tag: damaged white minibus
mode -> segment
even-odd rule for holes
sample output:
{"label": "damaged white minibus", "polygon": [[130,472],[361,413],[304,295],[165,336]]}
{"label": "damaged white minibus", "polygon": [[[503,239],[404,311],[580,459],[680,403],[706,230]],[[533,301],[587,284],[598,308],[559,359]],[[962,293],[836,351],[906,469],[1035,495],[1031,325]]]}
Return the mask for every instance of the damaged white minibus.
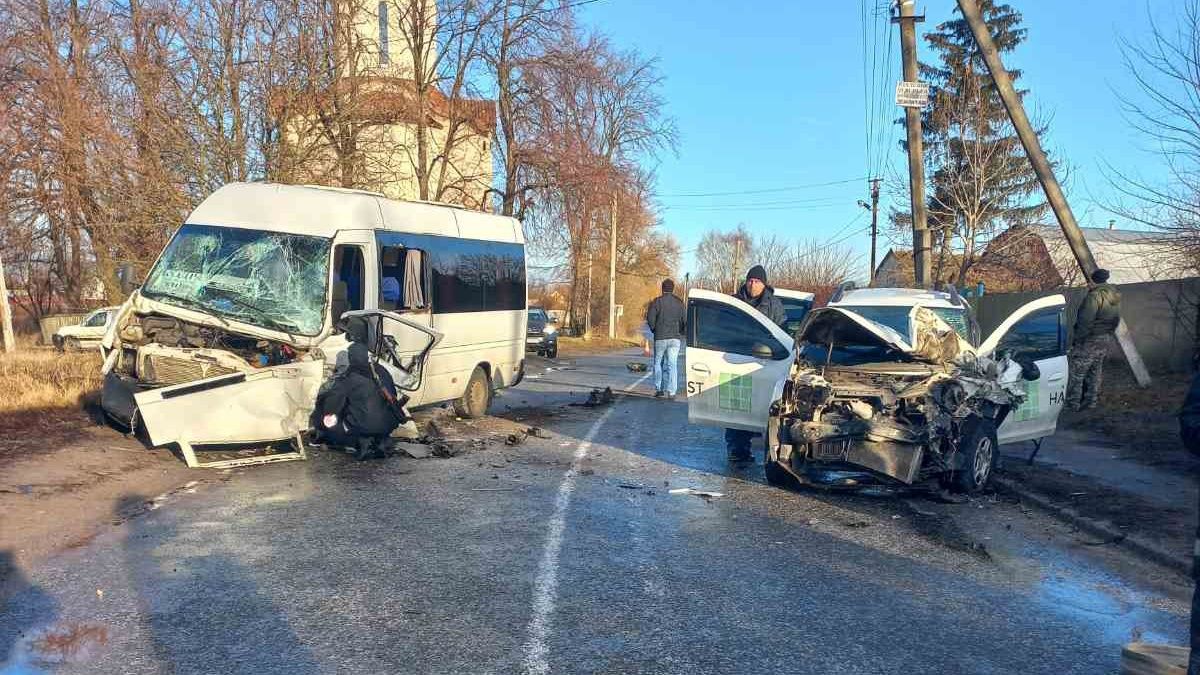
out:
{"label": "damaged white minibus", "polygon": [[302,439],[320,384],[332,375],[348,344],[336,321],[346,312],[363,312],[373,327],[371,348],[409,398],[410,408],[453,401],[462,416],[483,416],[496,389],[516,385],[523,375],[527,301],[524,237],[518,220],[445,205],[394,201],[376,193],[320,187],[237,182],[218,189],[194,210],[167,245],[141,287],[120,308],[103,341],[105,380],[101,404],[107,415],[130,427],[143,427],[153,445],[178,444],[189,465],[202,465],[195,451],[295,441],[294,453],[270,454],[268,459],[303,453]]}

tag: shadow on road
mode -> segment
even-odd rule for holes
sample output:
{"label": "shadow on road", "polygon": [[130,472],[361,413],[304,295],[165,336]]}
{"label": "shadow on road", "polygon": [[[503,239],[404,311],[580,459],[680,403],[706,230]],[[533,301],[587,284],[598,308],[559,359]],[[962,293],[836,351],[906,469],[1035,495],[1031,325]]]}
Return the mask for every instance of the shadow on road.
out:
{"label": "shadow on road", "polygon": [[[283,672],[301,675],[320,672],[316,660],[290,627],[285,611],[259,589],[254,573],[235,558],[221,551],[220,546],[204,546],[205,554],[180,558],[173,544],[179,544],[174,526],[159,518],[136,517],[129,521],[129,533],[124,543],[126,567],[138,596],[139,613],[159,663],[178,675],[209,673],[240,674]],[[144,509],[145,497],[127,494],[115,510],[119,516]],[[172,547],[172,554],[159,557],[160,547]],[[270,575],[270,569],[260,573]]]}
{"label": "shadow on road", "polygon": [[0,674],[25,672],[26,651],[30,636],[37,629],[51,623],[58,613],[58,604],[50,595],[31,582],[16,563],[12,551],[2,550],[0,554]]}

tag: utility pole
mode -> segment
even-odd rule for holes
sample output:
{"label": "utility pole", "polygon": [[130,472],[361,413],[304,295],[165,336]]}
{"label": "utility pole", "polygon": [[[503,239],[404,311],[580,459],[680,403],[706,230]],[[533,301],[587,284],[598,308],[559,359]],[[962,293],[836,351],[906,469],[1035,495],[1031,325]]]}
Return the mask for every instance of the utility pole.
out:
{"label": "utility pole", "polygon": [[615,300],[616,278],[617,225],[616,211],[617,207],[617,198],[614,193],[610,213],[610,259],[609,282],[609,306],[608,331],[610,339],[616,339],[616,304]]}
{"label": "utility pole", "polygon": [[871,188],[870,192],[871,200],[871,236],[869,285],[873,286],[877,260],[877,239],[878,231],[877,227],[878,207],[880,191],[880,185],[881,179],[877,178],[870,179]]}
{"label": "utility pole", "polygon": [[[909,165],[915,284],[919,288],[928,288],[930,281],[930,239],[927,224],[921,109],[906,105],[905,113]],[[915,23],[924,21],[924,16],[915,16],[915,0],[897,0],[900,15],[892,20],[900,24],[904,82],[917,83],[919,79]]]}
{"label": "utility pole", "polygon": [[[1016,91],[1010,75],[1004,67],[987,25],[975,0],[957,0],[959,8],[971,29],[1007,111],[1059,224],[1079,265],[1090,285],[1092,274],[1098,267],[1076,220],[1037,135],[1026,114],[1020,96]],[[1122,317],[1115,334],[1139,386],[1149,387],[1151,378],[1133,342],[1131,335]]]}
{"label": "utility pole", "polygon": [[15,351],[15,341],[12,322],[12,313],[10,307],[2,257],[0,257],[0,323],[2,323],[3,350],[6,354]]}
{"label": "utility pole", "polygon": [[732,292],[737,293],[737,280],[741,267],[742,238],[740,233],[736,235],[735,242],[735,255],[733,263],[733,273],[731,276]]}

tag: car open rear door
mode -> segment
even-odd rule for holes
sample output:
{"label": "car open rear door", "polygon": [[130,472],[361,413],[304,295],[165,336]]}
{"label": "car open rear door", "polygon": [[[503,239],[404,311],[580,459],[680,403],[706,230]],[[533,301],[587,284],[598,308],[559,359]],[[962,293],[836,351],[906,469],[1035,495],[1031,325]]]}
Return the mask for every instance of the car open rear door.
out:
{"label": "car open rear door", "polygon": [[704,290],[694,290],[689,294],[685,377],[690,423],[761,432],[765,430],[769,408],[789,372],[794,356],[795,342],[793,338],[755,309],[731,296]]}
{"label": "car open rear door", "polygon": [[1066,297],[1060,295],[1051,295],[1026,304],[1013,313],[983,342],[978,350],[979,355],[995,358],[1004,356],[1037,364],[1039,379],[1025,382],[1026,400],[1020,407],[1011,412],[998,430],[998,439],[1001,444],[1038,439],[1053,434],[1064,403],[1068,376],[1068,369],[1065,318]]}

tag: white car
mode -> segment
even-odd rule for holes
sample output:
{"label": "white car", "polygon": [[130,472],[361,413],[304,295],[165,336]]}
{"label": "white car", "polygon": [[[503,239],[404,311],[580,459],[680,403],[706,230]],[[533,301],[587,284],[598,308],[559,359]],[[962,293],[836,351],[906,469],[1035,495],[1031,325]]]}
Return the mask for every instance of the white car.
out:
{"label": "white car", "polygon": [[52,337],[53,344],[60,351],[79,351],[83,349],[98,349],[107,329],[113,318],[118,307],[106,307],[94,311],[86,316],[79,324],[64,326],[58,329]]}
{"label": "white car", "polygon": [[862,289],[840,293],[826,307],[810,312],[795,339],[752,308],[730,296],[701,290],[691,292],[688,310],[687,386],[690,422],[765,433],[767,479],[776,484],[794,480],[845,486],[869,484],[910,485],[935,477],[948,486],[972,493],[986,486],[998,457],[997,444],[1039,439],[1053,434],[1064,402],[1067,379],[1065,297],[1056,294],[1027,304],[1011,315],[984,341],[968,304],[955,294],[907,289]]}

